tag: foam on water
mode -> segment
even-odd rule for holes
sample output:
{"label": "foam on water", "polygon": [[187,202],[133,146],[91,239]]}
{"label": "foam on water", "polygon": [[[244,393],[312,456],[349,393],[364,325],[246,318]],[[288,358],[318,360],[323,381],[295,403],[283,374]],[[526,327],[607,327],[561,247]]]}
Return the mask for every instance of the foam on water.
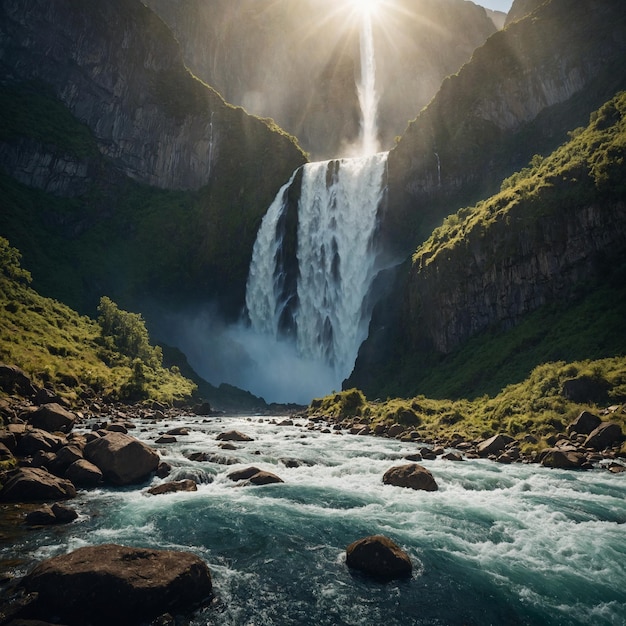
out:
{"label": "foam on water", "polygon": [[[522,465],[505,466],[479,460],[456,463],[442,460],[422,462],[433,472],[440,488],[436,493],[419,492],[382,485],[382,474],[415,448],[415,444],[374,438],[330,434],[236,418],[215,419],[203,424],[200,418],[188,418],[190,435],[163,449],[163,458],[175,467],[172,477],[190,471],[214,480],[199,484],[197,492],[149,496],[144,488],[85,491],[75,502],[82,516],[68,528],[30,532],[16,548],[27,563],[88,544],[111,542],[187,550],[197,553],[210,564],[219,606],[198,613],[192,624],[559,624],[622,624],[626,609],[626,541],[626,484],[623,476],[600,472],[575,473]],[[356,538],[377,533],[387,534],[408,551],[415,568],[411,580],[380,585],[350,572],[344,563],[345,547]],[[251,465],[277,473],[286,483],[256,487],[236,486],[226,474]],[[255,438],[231,451],[218,448],[217,433],[235,428]],[[234,466],[191,462],[183,455],[200,450],[236,459]],[[159,433],[146,428],[135,434],[153,444]],[[286,467],[287,458],[300,460],[299,467]]]}

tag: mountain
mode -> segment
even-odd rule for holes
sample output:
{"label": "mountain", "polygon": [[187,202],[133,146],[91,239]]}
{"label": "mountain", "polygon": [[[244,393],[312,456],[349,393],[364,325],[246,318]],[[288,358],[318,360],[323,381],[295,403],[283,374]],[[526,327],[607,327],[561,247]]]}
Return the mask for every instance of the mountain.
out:
{"label": "mountain", "polygon": [[248,115],[243,109],[227,104],[215,90],[200,81],[186,69],[178,43],[162,20],[137,0],[112,0],[105,3],[47,2],[40,0],[6,0],[0,7],[0,97],[4,110],[0,126],[0,186],[4,197],[0,228],[23,253],[25,266],[36,269],[36,284],[45,294],[57,296],[82,311],[92,311],[100,295],[109,294],[130,309],[149,300],[163,306],[217,299],[234,314],[241,306],[252,246],[260,220],[275,193],[305,157],[295,141],[272,122]]}
{"label": "mountain", "polygon": [[[173,0],[145,0],[171,27],[182,46],[186,63],[195,74],[214,87],[229,101],[243,106],[252,113],[274,118],[279,125],[295,135],[315,160],[345,155],[349,144],[357,141],[359,130],[359,104],[355,81],[360,72],[359,43],[360,17],[350,2],[338,3],[332,0]],[[381,4],[373,21],[379,103],[378,124],[382,147],[387,150],[418,111],[428,103],[444,78],[458,69],[496,28],[482,7],[460,0],[395,0]]]}
{"label": "mountain", "polygon": [[[389,203],[382,228],[389,246],[401,259],[405,250],[418,251],[399,268],[394,292],[378,310],[347,387],[355,385],[374,395],[415,393],[464,394],[495,392],[512,380],[521,380],[534,366],[546,360],[573,359],[620,354],[624,349],[623,331],[606,320],[624,316],[623,292],[610,293],[619,282],[624,248],[624,189],[621,183],[622,101],[602,105],[626,86],[626,17],[618,1],[568,3],[560,0],[548,0],[488,39],[458,74],[445,80],[435,99],[416,118],[389,157]],[[532,177],[545,177],[543,184],[514,205],[516,210],[503,210],[520,189],[501,189],[502,181],[531,161],[536,167],[562,143],[566,145],[544,161],[560,174],[523,170]],[[567,134],[589,124],[590,114],[598,108],[586,133],[594,136],[594,121],[600,119],[618,136],[614,147],[585,145]],[[591,324],[585,329],[571,321],[574,305],[579,314],[607,321],[604,331]],[[429,236],[444,219],[444,225],[431,236],[436,239],[446,232],[463,233],[450,242],[445,235],[435,259],[423,251],[439,246]],[[594,163],[606,161],[612,174],[606,186],[595,179]],[[469,206],[483,198],[494,216],[475,221],[482,205],[456,212],[456,207]],[[551,341],[550,328],[560,328],[560,346]],[[560,169],[570,159],[573,170]],[[609,329],[618,335],[611,342]]]}

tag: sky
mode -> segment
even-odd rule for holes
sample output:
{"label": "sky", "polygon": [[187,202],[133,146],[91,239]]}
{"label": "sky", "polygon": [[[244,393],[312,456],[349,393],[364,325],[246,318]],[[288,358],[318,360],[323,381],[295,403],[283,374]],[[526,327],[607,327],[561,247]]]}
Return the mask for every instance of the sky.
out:
{"label": "sky", "polygon": [[489,9],[501,11],[507,13],[510,9],[512,4],[512,0],[474,0],[476,4],[478,4]]}

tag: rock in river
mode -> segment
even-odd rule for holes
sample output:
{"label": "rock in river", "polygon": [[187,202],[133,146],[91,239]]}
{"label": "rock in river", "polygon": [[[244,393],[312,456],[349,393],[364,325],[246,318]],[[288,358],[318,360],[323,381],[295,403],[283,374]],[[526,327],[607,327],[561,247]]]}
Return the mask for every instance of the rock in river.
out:
{"label": "rock in river", "polygon": [[156,471],[159,463],[159,455],[148,446],[136,439],[126,434],[114,432],[109,432],[104,437],[100,437],[91,441],[85,446],[84,453],[85,459],[99,468],[102,472],[106,480],[116,485],[124,485],[140,483],[147,479],[152,472]]}
{"label": "rock in river", "polygon": [[359,570],[374,577],[386,580],[411,576],[412,566],[409,556],[397,544],[387,537],[380,535],[375,535],[358,540],[349,545],[346,550],[346,563],[350,568]]}
{"label": "rock in river", "polygon": [[169,612],[188,611],[211,596],[212,586],[210,572],[204,561],[191,553],[127,547],[113,544],[80,548],[70,553],[49,559],[39,564],[19,585],[28,593],[37,594],[34,602],[26,608],[26,618],[45,619],[53,615],[67,625],[90,624],[98,625],[123,624],[138,624]]}
{"label": "rock in river", "polygon": [[410,488],[415,490],[438,491],[438,486],[430,471],[420,465],[415,463],[390,468],[383,476],[383,483],[390,485]]}
{"label": "rock in river", "polygon": [[68,480],[56,477],[43,468],[34,468],[24,467],[11,474],[0,492],[0,500],[15,502],[31,502],[57,500],[72,498],[76,496],[76,490],[73,484]]}

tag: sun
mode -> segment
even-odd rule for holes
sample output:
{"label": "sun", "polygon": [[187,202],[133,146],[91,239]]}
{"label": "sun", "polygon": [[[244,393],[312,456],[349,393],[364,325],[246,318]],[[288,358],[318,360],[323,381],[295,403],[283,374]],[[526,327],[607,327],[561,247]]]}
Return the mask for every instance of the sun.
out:
{"label": "sun", "polygon": [[356,11],[365,16],[374,16],[379,10],[383,0],[351,0],[351,4]]}

